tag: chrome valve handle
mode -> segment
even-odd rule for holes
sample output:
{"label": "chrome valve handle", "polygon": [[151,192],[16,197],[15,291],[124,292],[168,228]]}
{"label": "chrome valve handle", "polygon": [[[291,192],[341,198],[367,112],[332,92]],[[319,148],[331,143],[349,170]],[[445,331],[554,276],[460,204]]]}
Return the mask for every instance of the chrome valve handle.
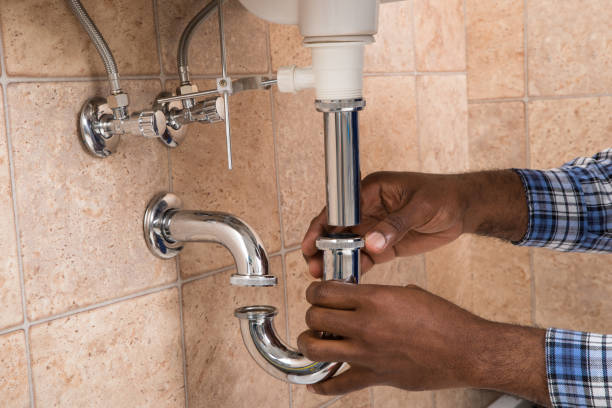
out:
{"label": "chrome valve handle", "polygon": [[147,111],[135,113],[124,119],[116,119],[113,114],[113,110],[105,98],[95,97],[86,101],[81,110],[79,122],[81,139],[87,151],[96,157],[105,158],[116,152],[121,136],[127,134],[141,136],[148,138],[160,138],[166,131],[166,118],[163,112],[159,110]]}

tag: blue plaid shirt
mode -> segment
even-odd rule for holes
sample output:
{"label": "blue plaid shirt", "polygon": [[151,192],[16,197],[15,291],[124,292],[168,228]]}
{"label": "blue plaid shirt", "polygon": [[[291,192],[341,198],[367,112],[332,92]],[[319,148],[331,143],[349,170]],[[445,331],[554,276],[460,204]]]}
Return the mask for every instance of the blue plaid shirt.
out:
{"label": "blue plaid shirt", "polygon": [[[591,158],[579,158],[556,169],[546,171],[526,170],[515,170],[520,176],[524,185],[528,201],[529,214],[528,229],[523,239],[515,244],[520,245],[542,247],[565,251],[612,253],[612,148],[599,153]],[[604,335],[555,329],[548,329],[546,339],[546,361],[549,393],[553,407],[612,407],[612,335]]]}

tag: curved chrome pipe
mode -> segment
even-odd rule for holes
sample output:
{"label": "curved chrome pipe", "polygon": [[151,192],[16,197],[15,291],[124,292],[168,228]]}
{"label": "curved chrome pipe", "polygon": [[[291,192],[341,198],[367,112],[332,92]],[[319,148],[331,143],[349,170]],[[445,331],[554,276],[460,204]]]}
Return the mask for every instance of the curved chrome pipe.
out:
{"label": "curved chrome pipe", "polygon": [[236,309],[235,316],[239,318],[242,336],[248,351],[255,361],[268,373],[278,379],[295,384],[313,384],[324,380],[334,375],[344,363],[340,362],[314,362],[307,359],[300,353],[282,342],[279,338],[273,324],[273,320],[277,313],[276,307],[268,306],[249,306]]}
{"label": "curved chrome pipe", "polygon": [[79,0],[67,0],[67,2],[73,12],[89,36],[103,61],[110,82],[112,94],[122,92],[119,82],[119,75],[117,65],[112,53],[108,45],[93,21]]}
{"label": "curved chrome pipe", "polygon": [[181,35],[177,53],[177,64],[181,85],[189,84],[190,80],[188,64],[189,47],[193,33],[200,24],[218,7],[221,0],[211,0],[208,4],[191,19]]}
{"label": "curved chrome pipe", "polygon": [[[268,373],[278,379],[296,384],[313,384],[324,380],[334,375],[346,363],[338,362],[314,362],[306,358],[299,352],[283,343],[275,331],[273,320],[277,313],[276,309],[271,306],[248,306],[236,309],[234,313],[240,320],[241,333],[246,347],[253,359]],[[343,234],[327,237],[320,237],[316,243],[317,247],[324,251],[324,280],[337,280],[349,283],[358,283],[360,270],[360,250],[365,244],[361,237],[350,234]],[[334,338],[333,333],[323,333],[322,338]]]}
{"label": "curved chrome pipe", "polygon": [[277,277],[268,274],[268,258],[261,240],[253,230],[243,221],[232,215],[219,212],[187,211],[181,210],[182,204],[178,197],[170,193],[162,193],[155,197],[149,204],[145,213],[144,222],[144,229],[146,241],[149,248],[155,255],[166,259],[176,256],[182,249],[184,242],[211,242],[221,244],[229,250],[233,257],[236,265],[237,273],[231,276],[230,283],[239,286],[273,286],[277,284]]}

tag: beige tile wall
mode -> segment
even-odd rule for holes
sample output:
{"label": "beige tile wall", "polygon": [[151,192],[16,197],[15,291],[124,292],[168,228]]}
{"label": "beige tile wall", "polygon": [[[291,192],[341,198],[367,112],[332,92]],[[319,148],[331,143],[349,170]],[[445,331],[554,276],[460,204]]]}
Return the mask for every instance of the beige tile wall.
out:
{"label": "beige tile wall", "polygon": [[[231,98],[235,170],[227,171],[222,124],[194,127],[181,147],[170,152],[154,141],[125,137],[115,157],[95,161],[82,151],[76,133],[76,116],[84,99],[107,91],[100,59],[64,2],[0,0],[1,70],[0,80],[0,227],[4,231],[0,249],[0,402],[11,407],[92,406],[292,407],[413,407],[426,408],[485,407],[497,394],[464,389],[414,394],[379,386],[340,398],[319,397],[279,382],[264,374],[245,352],[232,311],[235,306],[265,302],[279,307],[278,331],[292,343],[305,326],[303,318],[307,305],[302,294],[311,280],[297,247],[310,220],[325,204],[321,118],[312,108],[313,92],[292,95],[260,91]],[[587,155],[609,146],[612,132],[612,33],[608,0],[577,3],[570,0],[411,0],[382,6],[380,31],[366,53],[365,95],[369,105],[362,115],[362,174],[383,170],[455,172],[493,168],[555,166],[578,155]],[[422,286],[488,318],[502,321],[610,332],[610,261],[604,255],[571,255],[525,249],[477,237],[466,237],[435,252],[379,266],[363,278],[368,283]],[[231,257],[224,249],[205,244],[188,246],[178,262],[158,260],[150,255],[141,237],[141,216],[146,202],[156,191],[172,189],[193,209],[229,211],[246,219],[260,234],[271,256],[271,271],[279,276],[279,287],[262,291],[229,287]],[[148,107],[157,91],[176,87],[175,49],[182,29],[202,2],[143,0],[83,1],[113,50],[135,109]],[[225,4],[229,72],[269,74],[282,65],[310,63],[296,28],[265,24],[231,0]],[[203,88],[221,71],[215,17],[202,24],[192,46],[190,67]]]}

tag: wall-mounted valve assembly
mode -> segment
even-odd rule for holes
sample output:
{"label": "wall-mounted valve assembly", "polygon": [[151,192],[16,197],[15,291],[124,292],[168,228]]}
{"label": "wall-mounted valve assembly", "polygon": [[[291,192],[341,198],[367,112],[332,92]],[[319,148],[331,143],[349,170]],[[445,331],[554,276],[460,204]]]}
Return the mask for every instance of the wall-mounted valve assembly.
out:
{"label": "wall-mounted valve assembly", "polygon": [[[99,31],[79,0],[66,0],[96,47],[105,65],[111,89],[110,95],[106,98],[96,97],[87,100],[81,110],[79,123],[81,139],[87,150],[96,157],[107,157],[116,151],[122,135],[138,135],[148,138],[157,138],[168,147],[177,147],[182,141],[186,132],[186,125],[193,123],[213,123],[225,121],[228,168],[232,168],[230,116],[229,105],[229,96],[246,90],[269,89],[277,80],[261,77],[249,77],[232,80],[227,73],[224,27],[221,0],[212,0],[188,23],[181,36],[177,53],[177,61],[180,83],[175,96],[167,92],[160,93],[148,111],[129,113],[129,98],[127,93],[122,90],[117,65],[110,49]],[[197,27],[216,10],[217,11],[220,43],[222,76],[216,80],[217,88],[200,92],[196,85],[191,82],[188,63],[189,44]]]}

